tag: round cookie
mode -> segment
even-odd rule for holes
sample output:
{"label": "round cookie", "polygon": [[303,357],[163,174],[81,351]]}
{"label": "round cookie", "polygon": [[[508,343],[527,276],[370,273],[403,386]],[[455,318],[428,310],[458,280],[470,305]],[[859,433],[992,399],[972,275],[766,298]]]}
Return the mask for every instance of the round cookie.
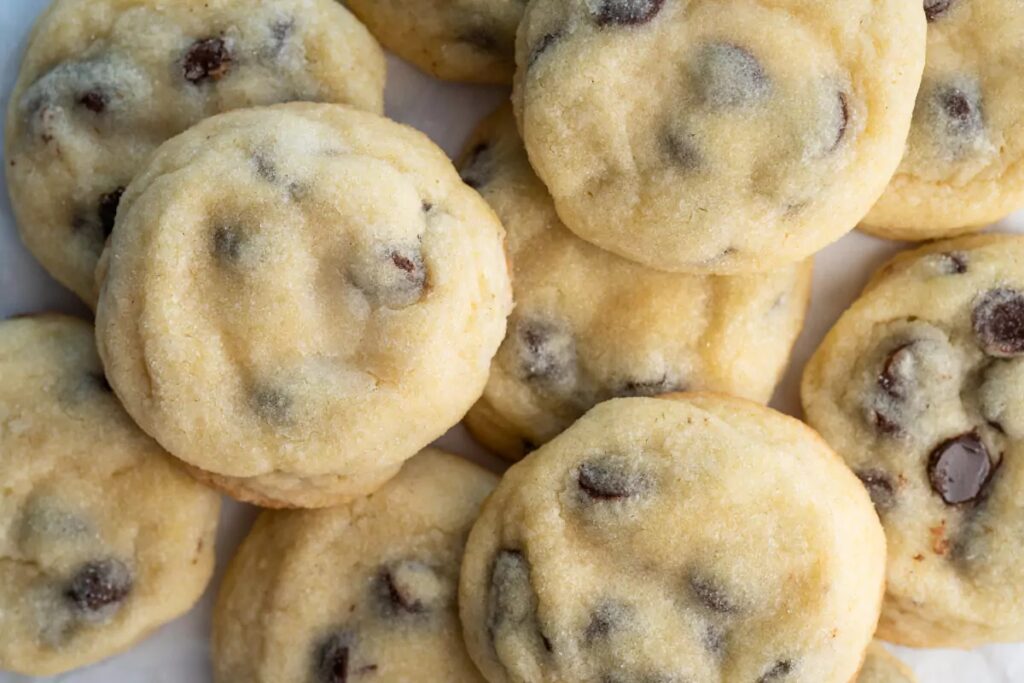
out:
{"label": "round cookie", "polygon": [[480,83],[503,84],[512,83],[515,67],[515,46],[516,30],[528,0],[345,0],[346,4],[367,26],[385,47],[429,74],[442,79]]}
{"label": "round cookie", "polygon": [[459,566],[466,537],[483,500],[498,480],[493,475],[460,458],[429,449],[407,462],[398,476],[368,498],[327,510],[264,512],[232,562],[219,595],[214,617],[213,652],[215,679],[218,683],[334,683],[370,680],[376,683],[429,682],[484,683],[463,646],[456,605]]}
{"label": "round cookie", "polygon": [[125,192],[115,230],[96,272],[102,285],[97,315],[98,346],[112,385],[138,423],[173,454],[193,466],[198,476],[236,497],[269,506],[320,507],[372,491],[396,473],[403,462],[459,421],[481,393],[512,302],[500,223],[478,194],[462,183],[447,157],[421,133],[369,113],[337,105],[295,103],[225,114],[207,120],[161,147]]}
{"label": "round cookie", "polygon": [[868,649],[865,662],[857,678],[855,683],[917,683],[916,677],[903,663],[891,654],[879,642],[874,642]]}
{"label": "round cookie", "polygon": [[662,682],[847,683],[854,679],[875,628],[882,594],[885,557],[884,537],[868,496],[839,458],[804,424],[746,400],[709,394],[677,394],[670,397],[617,399],[598,405],[565,432],[511,468],[487,502],[469,537],[460,584],[460,610],[469,653],[490,683]]}
{"label": "round cookie", "polygon": [[553,196],[558,213],[567,226],[585,240],[647,266],[670,271],[725,274],[773,269],[805,259],[855,226],[880,195],[897,166],[908,131],[925,55],[925,19],[920,5],[908,0],[779,0],[769,3],[752,0],[534,0],[527,8],[517,36],[517,73],[513,102],[531,162]]}
{"label": "round cookie", "polygon": [[833,327],[805,370],[801,395],[808,420],[845,459],[872,495],[888,537],[887,593],[879,629],[880,639],[918,647],[972,647],[981,643],[1024,640],[1024,572],[1017,547],[1024,534],[1024,275],[1024,237],[989,234],[938,243],[897,256],[877,273],[859,298]]}
{"label": "round cookie", "polygon": [[95,349],[91,325],[58,314],[9,320],[0,325],[0,530],[0,669],[36,676],[56,674],[97,661],[126,649],[155,629],[190,609],[203,593],[212,573],[220,496],[194,482],[164,451],[133,424],[107,386]]}
{"label": "round cookie", "polygon": [[484,395],[466,418],[471,431],[488,447],[514,460],[555,436],[595,404],[612,397],[659,394],[686,389],[716,391],[767,403],[786,363],[807,309],[812,265],[808,262],[765,274],[738,276],[697,276],[653,271],[604,251],[574,236],[558,219],[546,189],[530,168],[509,107],[486,120],[468,144],[462,178],[478,189],[500,217],[508,233],[516,307],[509,321],[509,332],[495,359]]}
{"label": "round cookie", "polygon": [[890,239],[921,240],[974,231],[1024,206],[1024,103],[1020,96],[1020,75],[1024,68],[1021,37],[1024,33],[1024,7],[1019,0],[925,0],[924,5],[929,22],[926,66],[904,159],[887,190],[863,222],[863,230]]}
{"label": "round cookie", "polygon": [[9,105],[6,130],[7,181],[17,222],[24,244],[55,278],[94,308],[97,294],[94,283],[95,264],[113,227],[121,194],[152,151],[162,142],[204,118],[231,109],[295,100],[342,102],[380,113],[383,109],[384,55],[365,27],[333,0],[55,0],[35,25]]}

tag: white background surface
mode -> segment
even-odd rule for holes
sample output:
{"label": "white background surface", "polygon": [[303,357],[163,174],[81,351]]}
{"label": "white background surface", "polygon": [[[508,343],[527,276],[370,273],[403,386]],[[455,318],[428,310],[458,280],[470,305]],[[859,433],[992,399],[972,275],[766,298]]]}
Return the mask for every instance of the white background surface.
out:
{"label": "white background surface", "polygon": [[[218,547],[218,574],[200,605],[190,613],[163,628],[132,651],[89,668],[50,679],[34,679],[0,672],[0,683],[21,683],[32,679],[82,683],[209,683],[207,638],[212,596],[226,561],[250,524],[254,510],[231,502],[225,506]],[[854,233],[817,256],[813,299],[807,325],[796,347],[791,366],[773,401],[773,407],[799,416],[798,385],[801,367],[843,309],[853,300],[873,269],[902,246]],[[426,77],[393,57],[389,62],[387,115],[421,129],[450,154],[455,155],[475,123],[507,96],[506,90],[445,84]],[[6,191],[0,192],[0,318],[16,313],[53,309],[88,316],[88,310],[48,277],[17,240]],[[997,683],[1024,682],[1024,645],[1002,645],[969,652],[900,650],[900,655],[914,667],[923,683]],[[0,0],[0,105],[5,113],[29,27],[49,0]],[[497,462],[473,445],[460,427],[455,429],[439,442],[447,448],[496,467]],[[1024,232],[1024,211],[1001,224],[998,229]]]}

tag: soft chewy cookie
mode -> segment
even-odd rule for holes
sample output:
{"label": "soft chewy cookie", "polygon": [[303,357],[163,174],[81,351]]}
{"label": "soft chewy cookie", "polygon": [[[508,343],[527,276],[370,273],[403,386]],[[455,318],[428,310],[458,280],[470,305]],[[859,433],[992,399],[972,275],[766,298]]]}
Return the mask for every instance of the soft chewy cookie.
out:
{"label": "soft chewy cookie", "polygon": [[498,84],[511,83],[515,67],[514,59],[516,31],[527,0],[344,0],[348,6],[386,47],[426,72],[440,78],[461,81]]}
{"label": "soft chewy cookie", "polygon": [[116,229],[97,271],[102,287],[97,315],[99,348],[112,385],[138,423],[175,455],[194,467],[197,475],[237,497],[267,505],[322,506],[372,491],[398,471],[399,465],[459,421],[483,390],[491,359],[504,335],[511,299],[501,224],[478,194],[463,184],[445,155],[418,132],[369,113],[336,105],[298,103],[225,114],[207,120],[160,148],[123,196]]}
{"label": "soft chewy cookie", "polygon": [[879,615],[885,559],[884,535],[865,492],[841,461],[806,425],[749,401],[707,394],[677,394],[670,398],[621,398],[598,405],[562,434],[511,468],[487,502],[469,537],[460,583],[460,609],[469,653],[490,683],[660,682],[847,683],[855,678]]}
{"label": "soft chewy cookie", "polygon": [[653,271],[602,250],[576,237],[559,222],[547,191],[530,168],[510,110],[505,108],[486,121],[469,142],[462,176],[494,207],[508,232],[516,304],[507,335],[495,359],[484,395],[467,417],[468,426],[486,446],[514,459],[558,434],[593,405],[614,396],[653,395],[688,389],[712,390],[767,402],[787,361],[792,344],[799,333],[808,302],[811,269],[808,263],[757,276],[697,276]]}
{"label": "soft chewy cookie", "polygon": [[876,642],[869,647],[864,664],[857,678],[855,683],[917,683],[916,677],[904,664],[891,654],[880,644]]}
{"label": "soft chewy cookie", "polygon": [[382,52],[368,31],[345,9],[332,0],[56,0],[35,25],[10,102],[6,131],[7,180],[22,240],[52,275],[93,307],[95,303],[94,269],[106,238],[112,230],[121,194],[151,152],[163,141],[210,115],[231,109],[292,100],[343,102],[377,112],[382,111],[385,65]]}
{"label": "soft chewy cookie", "polygon": [[193,481],[164,451],[132,423],[106,384],[89,324],[64,316],[52,315],[0,322],[0,592],[0,669],[46,676],[89,664],[128,648],[151,631],[190,609],[204,591],[213,569],[215,532],[219,509],[219,496]]}
{"label": "soft chewy cookie", "polygon": [[1024,571],[1018,549],[1024,526],[1024,237],[990,234],[940,243],[898,256],[879,271],[864,292],[829,333],[804,372],[802,396],[808,420],[845,459],[871,493],[886,530],[889,548],[887,594],[878,635],[885,640],[921,647],[968,647],[987,642],[1024,640]]}
{"label": "soft chewy cookie", "polygon": [[855,226],[880,195],[897,166],[908,130],[925,56],[925,17],[915,0],[773,0],[534,0],[528,7],[517,35],[517,77],[513,99],[530,160],[551,192],[561,220],[582,238],[645,265],[672,271],[730,273],[769,269],[802,260]]}
{"label": "soft chewy cookie", "polygon": [[456,605],[459,568],[466,537],[484,498],[496,484],[496,477],[463,459],[429,449],[406,463],[399,475],[370,497],[339,507],[325,510],[264,512],[233,561],[220,593],[214,617],[213,656],[217,683],[403,683],[407,682],[484,683],[463,646]]}
{"label": "soft chewy cookie", "polygon": [[1020,90],[1020,75],[1024,69],[1024,53],[1021,49],[1021,36],[1024,32],[1024,5],[1018,0],[923,0],[928,22],[927,61],[904,159],[886,192],[864,220],[863,229],[893,239],[921,240],[976,230],[1024,206],[1024,103]]}

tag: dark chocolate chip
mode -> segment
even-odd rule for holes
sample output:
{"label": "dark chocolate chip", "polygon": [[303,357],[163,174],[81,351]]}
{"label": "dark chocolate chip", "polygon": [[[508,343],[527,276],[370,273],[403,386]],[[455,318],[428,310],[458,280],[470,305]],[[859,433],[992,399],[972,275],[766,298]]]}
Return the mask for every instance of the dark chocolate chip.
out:
{"label": "dark chocolate chip", "polygon": [[476,144],[467,156],[460,172],[460,176],[465,184],[475,189],[480,189],[491,180],[492,172],[490,160],[490,146],[486,141]]}
{"label": "dark chocolate chip", "polygon": [[544,320],[527,319],[518,321],[516,328],[516,340],[518,345],[522,376],[528,381],[544,383],[556,383],[570,377],[574,373],[576,364],[575,342],[570,332],[559,325]]}
{"label": "dark chocolate chip", "polygon": [[433,209],[433,205],[431,202],[424,200],[422,203],[422,209],[424,213],[428,213]]}
{"label": "dark chocolate chip", "polygon": [[771,81],[758,59],[749,51],[739,46],[728,43],[714,43],[705,46],[701,51],[698,62],[697,86],[704,102],[714,108],[734,108],[752,104],[767,97],[771,90]]}
{"label": "dark chocolate chip", "polygon": [[829,151],[835,151],[841,144],[848,130],[850,119],[850,114],[848,96],[845,92],[840,91],[837,95],[838,105],[838,125],[835,139]]}
{"label": "dark chocolate chip", "polygon": [[394,616],[424,614],[434,607],[441,591],[441,582],[435,571],[427,564],[413,560],[405,560],[381,568],[375,580],[374,591],[386,616]]}
{"label": "dark chocolate chip", "polygon": [[933,95],[935,105],[934,110],[937,114],[938,121],[946,136],[955,140],[969,140],[977,137],[984,127],[980,98],[980,94],[952,85],[936,88]]}
{"label": "dark chocolate chip", "polygon": [[186,80],[194,84],[198,84],[208,81],[217,81],[226,75],[231,68],[233,57],[224,39],[219,37],[213,37],[196,41],[190,47],[183,60],[183,75]]}
{"label": "dark chocolate chip", "polygon": [[527,68],[532,67],[545,52],[562,38],[564,34],[561,30],[547,33],[540,38],[531,50],[527,62]]}
{"label": "dark chocolate chip", "polygon": [[105,559],[84,564],[75,571],[63,594],[65,598],[75,610],[87,617],[105,617],[116,611],[131,592],[133,587],[132,573],[124,563],[116,559]]}
{"label": "dark chocolate chip", "polygon": [[664,4],[664,0],[602,0],[593,14],[595,22],[600,26],[618,25],[623,26],[632,26],[644,24],[652,20],[660,11]]}
{"label": "dark chocolate chip", "polygon": [[104,112],[109,102],[109,98],[104,92],[97,90],[89,90],[79,96],[78,103],[93,113],[99,114]]}
{"label": "dark chocolate chip", "polygon": [[889,396],[896,399],[902,399],[906,397],[908,389],[906,372],[908,364],[913,362],[913,342],[908,342],[897,347],[889,353],[884,362],[877,381],[880,388]]}
{"label": "dark chocolate chip", "polygon": [[598,501],[617,501],[639,496],[648,492],[651,487],[651,481],[644,473],[628,468],[623,460],[599,456],[582,463],[576,470],[576,479],[579,489],[589,498]]}
{"label": "dark chocolate chip", "polygon": [[963,252],[946,252],[939,255],[941,262],[941,267],[944,273],[951,275],[967,273],[968,267],[968,262],[967,255]]}
{"label": "dark chocolate chip", "polygon": [[350,267],[349,274],[351,282],[364,292],[373,305],[396,309],[408,307],[421,300],[427,287],[428,271],[418,244],[413,246],[404,245],[375,249],[359,256]]}
{"label": "dark chocolate chip", "polygon": [[537,597],[532,585],[530,564],[522,552],[518,550],[504,549],[497,552],[491,571],[487,610],[487,631],[493,644],[499,638],[507,636],[528,638],[538,653],[541,649],[549,653],[554,651],[553,645],[541,629],[537,617]]}
{"label": "dark chocolate chip", "polygon": [[687,171],[695,170],[703,164],[703,158],[692,134],[682,135],[669,131],[662,136],[662,145],[665,155],[673,165]]}
{"label": "dark chocolate chip", "polygon": [[252,161],[255,174],[261,179],[267,182],[274,183],[278,181],[278,172],[277,167],[270,155],[264,151],[257,151],[252,156]]}
{"label": "dark chocolate chip", "polygon": [[927,20],[930,23],[935,21],[943,15],[947,13],[953,3],[953,0],[924,0],[924,9]]}
{"label": "dark chocolate chip", "polygon": [[291,420],[292,400],[289,395],[278,389],[270,387],[260,387],[252,392],[252,407],[255,413],[264,421],[275,426],[281,426],[289,424]]}
{"label": "dark chocolate chip", "polygon": [[758,679],[758,683],[768,683],[782,680],[792,672],[794,668],[794,664],[792,660],[784,659],[776,662],[763,674]]}
{"label": "dark chocolate chip", "polygon": [[125,187],[118,187],[113,190],[100,196],[97,211],[104,238],[109,237],[115,225],[117,210],[125,190]]}
{"label": "dark chocolate chip", "polygon": [[226,225],[216,226],[212,236],[211,253],[219,262],[226,263],[236,262],[239,258],[243,247],[244,237],[241,231],[237,227]]}
{"label": "dark chocolate chip", "polygon": [[891,509],[895,503],[895,488],[888,474],[879,470],[860,470],[855,473],[867,490],[876,510],[881,511]]}
{"label": "dark chocolate chip", "polygon": [[350,671],[351,649],[354,638],[350,632],[341,632],[330,635],[316,650],[314,663],[315,673],[317,683],[347,683]]}
{"label": "dark chocolate chip", "polygon": [[882,412],[877,410],[873,414],[873,423],[876,429],[882,434],[888,436],[896,436],[902,434],[903,430],[899,423]]}
{"label": "dark chocolate chip", "polygon": [[739,610],[738,606],[720,585],[709,577],[698,573],[691,573],[688,578],[689,587],[694,596],[706,607],[714,612],[724,614],[734,613]]}
{"label": "dark chocolate chip", "polygon": [[1024,294],[1017,290],[1008,288],[996,288],[988,291],[976,301],[972,315],[973,329],[977,340],[982,349],[990,355],[998,357],[1009,357],[1024,354]]}
{"label": "dark chocolate chip", "polygon": [[983,489],[991,473],[992,465],[987,449],[976,430],[949,439],[940,444],[932,451],[928,465],[928,473],[932,488],[949,505],[957,505],[975,500]]}

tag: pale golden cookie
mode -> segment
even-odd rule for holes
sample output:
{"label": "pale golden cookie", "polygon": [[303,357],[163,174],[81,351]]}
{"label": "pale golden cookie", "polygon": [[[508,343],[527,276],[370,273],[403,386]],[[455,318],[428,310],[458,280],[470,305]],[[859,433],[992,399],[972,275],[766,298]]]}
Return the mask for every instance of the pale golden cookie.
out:
{"label": "pale golden cookie", "polygon": [[509,106],[485,121],[467,145],[462,174],[465,181],[478,189],[498,214],[508,232],[516,306],[509,324],[509,332],[494,361],[484,395],[466,418],[474,435],[491,449],[514,460],[558,434],[593,405],[614,396],[651,395],[683,390],[710,390],[768,402],[802,325],[810,290],[810,262],[765,274],[742,276],[694,276],[653,271],[599,249],[575,236],[560,223],[547,191],[530,167]]}
{"label": "pale golden cookie", "polygon": [[334,0],[56,0],[35,24],[7,114],[6,149],[8,186],[22,240],[45,268],[89,305],[95,307],[94,270],[105,241],[113,227],[121,194],[157,145],[206,117],[232,109],[295,100],[348,103],[378,113],[383,110],[384,55],[366,28]]}
{"label": "pale golden cookie", "polygon": [[860,666],[877,621],[883,587],[885,539],[867,494],[840,460],[810,428],[795,420],[746,400],[710,394],[675,394],[668,398],[620,398],[599,405],[555,439],[511,467],[487,502],[469,537],[460,583],[460,609],[469,653],[490,683],[664,682],[669,683],[850,683]]}
{"label": "pale golden cookie", "polygon": [[492,358],[503,336],[512,301],[500,223],[478,194],[463,184],[445,155],[419,132],[374,115],[339,105],[295,104],[221,114],[161,146],[124,195],[117,225],[97,272],[103,284],[97,314],[98,345],[112,385],[138,423],[176,456],[201,471],[199,476],[240,498],[272,506],[320,507],[375,490],[406,460],[458,422],[483,391]]}
{"label": "pale golden cookie", "polygon": [[456,605],[459,567],[466,537],[483,501],[498,479],[464,459],[429,449],[407,462],[398,476],[370,496],[335,509],[264,512],[232,562],[220,592],[214,616],[213,651],[215,681],[223,683],[484,683],[463,646]]}
{"label": "pale golden cookie", "polygon": [[0,669],[35,675],[51,675],[84,666],[127,649],[155,629],[189,610],[202,594],[213,571],[215,534],[220,504],[220,496],[196,483],[154,442],[132,423],[105,382],[90,324],[57,314],[0,322],[0,660]]}

